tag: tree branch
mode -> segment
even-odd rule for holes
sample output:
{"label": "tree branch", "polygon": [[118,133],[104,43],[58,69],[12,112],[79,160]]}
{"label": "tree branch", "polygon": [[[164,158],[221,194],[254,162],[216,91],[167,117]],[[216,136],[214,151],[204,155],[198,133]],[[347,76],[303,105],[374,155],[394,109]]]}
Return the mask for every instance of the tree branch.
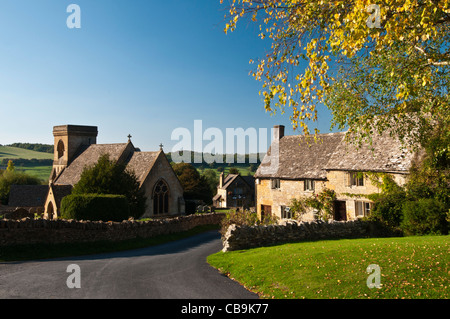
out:
{"label": "tree branch", "polygon": [[444,66],[449,65],[450,65],[450,61],[442,61],[438,62],[434,61],[428,57],[428,55],[426,51],[422,48],[416,45],[413,47],[420,52],[426,57],[429,58],[428,59],[428,63],[424,65]]}

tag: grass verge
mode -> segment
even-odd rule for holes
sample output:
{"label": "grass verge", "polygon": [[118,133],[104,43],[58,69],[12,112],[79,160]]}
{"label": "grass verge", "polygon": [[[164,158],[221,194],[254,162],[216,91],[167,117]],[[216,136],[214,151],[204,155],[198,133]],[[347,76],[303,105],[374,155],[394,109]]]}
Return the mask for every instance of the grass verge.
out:
{"label": "grass verge", "polygon": [[[450,236],[424,236],[415,237],[336,240],[296,243],[224,253],[220,252],[207,257],[211,265],[264,298],[285,299],[326,299],[330,298],[345,299],[411,299],[415,298],[430,299],[449,299],[449,258]],[[365,271],[371,263],[380,266],[380,278],[381,288],[368,288],[367,281],[370,275]]]}
{"label": "grass verge", "polygon": [[103,241],[88,243],[54,244],[43,244],[27,245],[0,247],[0,262],[5,262],[31,260],[78,256],[120,251],[142,248],[160,244],[185,238],[211,230],[218,230],[220,226],[214,225],[205,225],[196,227],[188,231],[166,235],[156,236],[152,238],[141,238],[117,242]]}

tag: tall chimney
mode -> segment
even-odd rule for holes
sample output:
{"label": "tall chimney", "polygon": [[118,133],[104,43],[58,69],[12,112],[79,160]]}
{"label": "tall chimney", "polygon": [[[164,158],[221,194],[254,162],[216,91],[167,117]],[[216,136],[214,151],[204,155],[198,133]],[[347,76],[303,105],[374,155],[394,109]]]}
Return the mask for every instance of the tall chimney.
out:
{"label": "tall chimney", "polygon": [[285,126],[283,125],[275,125],[273,129],[273,137],[274,141],[278,141],[284,136]]}
{"label": "tall chimney", "polygon": [[224,173],[223,172],[220,174],[219,181],[219,188],[222,188],[223,186]]}

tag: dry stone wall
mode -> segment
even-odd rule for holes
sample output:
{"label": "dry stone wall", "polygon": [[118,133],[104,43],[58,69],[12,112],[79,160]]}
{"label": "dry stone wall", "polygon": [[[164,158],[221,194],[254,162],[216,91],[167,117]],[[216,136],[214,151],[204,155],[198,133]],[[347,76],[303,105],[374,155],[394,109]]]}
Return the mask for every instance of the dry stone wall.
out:
{"label": "dry stone wall", "polygon": [[4,219],[0,220],[0,246],[5,246],[29,244],[49,244],[102,241],[119,241],[137,238],[148,238],[160,235],[169,234],[190,230],[197,226],[208,225],[219,225],[225,214],[220,213],[212,213],[208,214],[199,214],[142,221],[105,222],[96,221],[57,220],[33,219],[25,218],[21,220],[10,220]]}
{"label": "dry stone wall", "polygon": [[375,237],[383,237],[402,236],[401,232],[390,229],[375,221],[368,221],[356,220],[354,221],[334,221],[326,222],[322,221],[302,222],[291,222],[281,225],[255,226],[242,226],[230,225],[226,233],[222,237],[224,252],[238,250],[274,245],[292,242],[297,242],[314,240],[337,239],[345,239]]}

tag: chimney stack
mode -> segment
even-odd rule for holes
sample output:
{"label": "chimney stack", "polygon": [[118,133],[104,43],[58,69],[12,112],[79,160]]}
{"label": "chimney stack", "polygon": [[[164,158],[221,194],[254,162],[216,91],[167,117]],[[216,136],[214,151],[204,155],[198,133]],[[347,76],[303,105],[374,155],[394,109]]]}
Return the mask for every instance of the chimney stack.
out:
{"label": "chimney stack", "polygon": [[275,125],[273,129],[273,137],[274,141],[279,141],[284,135],[285,126],[281,125]]}
{"label": "chimney stack", "polygon": [[224,173],[223,172],[220,174],[219,183],[219,188],[222,188],[223,186]]}

